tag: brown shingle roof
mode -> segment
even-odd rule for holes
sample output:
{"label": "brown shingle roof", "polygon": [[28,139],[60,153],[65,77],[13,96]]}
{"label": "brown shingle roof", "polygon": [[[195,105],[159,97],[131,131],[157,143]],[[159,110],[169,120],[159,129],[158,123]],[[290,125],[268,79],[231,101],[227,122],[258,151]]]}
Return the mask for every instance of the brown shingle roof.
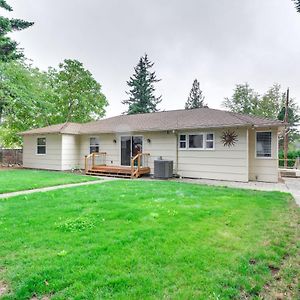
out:
{"label": "brown shingle roof", "polygon": [[82,124],[76,123],[67,122],[67,123],[58,124],[45,127],[41,128],[38,128],[30,130],[23,132],[20,133],[20,135],[41,134],[59,133],[72,134],[79,134],[79,131]]}
{"label": "brown shingle roof", "polygon": [[90,134],[103,133],[126,132],[153,131],[176,130],[210,128],[250,126],[260,127],[267,126],[282,126],[285,124],[281,121],[268,119],[254,116],[246,115],[225,111],[207,108],[198,108],[200,109],[166,111],[153,113],[130,115],[123,115],[82,124],[74,123],[68,123],[50,126],[43,128],[30,130],[22,133],[23,135],[30,134],[58,133],[75,134]]}

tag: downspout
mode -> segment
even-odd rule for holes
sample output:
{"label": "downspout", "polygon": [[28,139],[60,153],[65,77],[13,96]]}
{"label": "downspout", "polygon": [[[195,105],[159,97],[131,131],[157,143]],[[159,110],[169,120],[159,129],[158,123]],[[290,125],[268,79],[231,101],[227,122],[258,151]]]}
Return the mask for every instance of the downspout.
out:
{"label": "downspout", "polygon": [[179,155],[178,144],[179,140],[178,139],[178,134],[174,129],[173,131],[176,136],[176,144],[175,148],[176,150],[176,154],[175,169],[175,174],[178,175],[178,159]]}

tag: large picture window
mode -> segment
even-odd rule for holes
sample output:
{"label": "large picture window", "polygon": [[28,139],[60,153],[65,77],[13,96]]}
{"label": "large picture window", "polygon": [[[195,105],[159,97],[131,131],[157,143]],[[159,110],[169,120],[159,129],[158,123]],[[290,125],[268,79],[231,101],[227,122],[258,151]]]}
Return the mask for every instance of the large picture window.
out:
{"label": "large picture window", "polygon": [[37,154],[42,155],[46,154],[46,138],[44,137],[39,137],[41,138],[37,138]]}
{"label": "large picture window", "polygon": [[203,149],[203,134],[192,134],[194,135],[189,135],[189,150],[190,148],[195,149]]}
{"label": "large picture window", "polygon": [[99,144],[99,139],[95,137],[91,137],[90,140],[90,154],[92,153],[99,152],[100,142]]}
{"label": "large picture window", "polygon": [[256,135],[256,157],[271,157],[272,155],[272,133],[270,132],[257,132]]}
{"label": "large picture window", "polygon": [[215,143],[214,138],[214,133],[196,133],[194,134],[181,134],[179,137],[179,149],[202,150],[214,150],[215,145],[213,144]]}

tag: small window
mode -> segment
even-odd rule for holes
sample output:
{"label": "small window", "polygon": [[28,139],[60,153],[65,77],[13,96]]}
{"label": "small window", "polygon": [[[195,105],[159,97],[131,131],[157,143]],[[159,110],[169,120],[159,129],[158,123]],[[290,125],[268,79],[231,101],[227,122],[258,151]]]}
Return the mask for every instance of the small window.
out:
{"label": "small window", "polygon": [[182,149],[186,149],[187,144],[186,141],[187,137],[186,139],[186,135],[180,135],[179,144],[179,148]]}
{"label": "small window", "polygon": [[210,133],[208,134],[206,134],[206,149],[214,149],[214,134]]}
{"label": "small window", "polygon": [[196,149],[203,149],[203,134],[197,134],[193,135],[189,135],[189,148]]}
{"label": "small window", "polygon": [[92,153],[99,152],[99,139],[95,137],[91,137],[93,138],[90,138],[90,154]]}
{"label": "small window", "polygon": [[37,138],[37,154],[42,154],[40,155],[46,154],[46,138]]}
{"label": "small window", "polygon": [[257,132],[256,135],[256,157],[271,157],[272,155],[271,151],[272,137],[272,133],[270,132]]}

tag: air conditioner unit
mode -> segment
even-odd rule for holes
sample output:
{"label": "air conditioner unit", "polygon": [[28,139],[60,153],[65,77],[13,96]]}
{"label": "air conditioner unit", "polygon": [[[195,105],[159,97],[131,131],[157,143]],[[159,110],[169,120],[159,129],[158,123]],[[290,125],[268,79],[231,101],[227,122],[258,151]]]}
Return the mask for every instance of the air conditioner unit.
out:
{"label": "air conditioner unit", "polygon": [[154,178],[168,179],[173,177],[173,161],[167,160],[162,160],[158,159],[160,160],[154,160]]}

